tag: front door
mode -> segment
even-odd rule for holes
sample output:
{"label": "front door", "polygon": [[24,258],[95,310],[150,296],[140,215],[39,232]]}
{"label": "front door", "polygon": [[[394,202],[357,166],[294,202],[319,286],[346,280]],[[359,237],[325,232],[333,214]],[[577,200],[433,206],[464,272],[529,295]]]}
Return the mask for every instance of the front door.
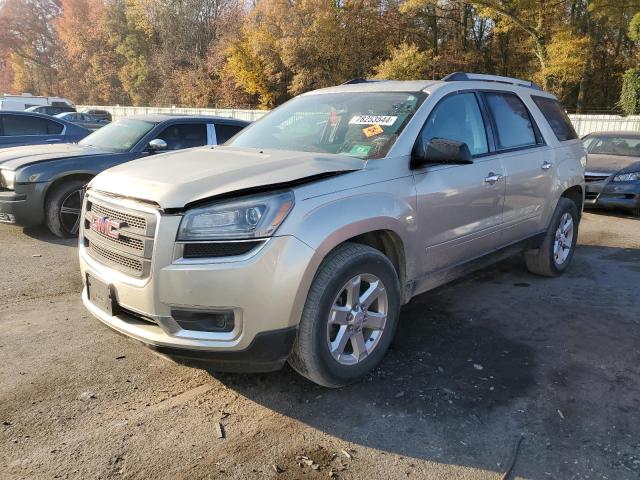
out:
{"label": "front door", "polygon": [[440,270],[470,260],[490,251],[499,245],[505,189],[504,174],[500,160],[490,152],[485,120],[481,111],[476,92],[463,92],[447,96],[441,100],[431,113],[421,133],[422,141],[426,143],[433,138],[440,138],[466,142],[473,156],[473,164],[461,165],[434,165],[414,170],[419,224],[419,237],[425,252],[423,267],[425,273]]}

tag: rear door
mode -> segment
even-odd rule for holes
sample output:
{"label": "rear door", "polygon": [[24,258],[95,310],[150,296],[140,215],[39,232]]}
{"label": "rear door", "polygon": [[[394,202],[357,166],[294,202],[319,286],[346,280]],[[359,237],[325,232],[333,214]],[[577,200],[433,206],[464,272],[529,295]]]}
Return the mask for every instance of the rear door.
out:
{"label": "rear door", "polygon": [[546,205],[552,189],[553,175],[553,161],[550,150],[546,144],[534,119],[522,99],[513,92],[493,91],[484,91],[483,95],[492,123],[495,134],[496,149],[500,154],[506,181],[503,221],[504,230],[502,240],[502,244],[509,244],[521,240],[539,232],[543,229],[542,220]]}
{"label": "rear door", "polygon": [[419,237],[426,251],[424,271],[429,272],[440,270],[472,259],[491,251],[499,243],[505,188],[501,163],[493,151],[492,141],[487,129],[487,118],[481,107],[480,99],[476,92],[468,91],[447,95],[434,107],[421,133],[423,143],[433,138],[440,138],[465,142],[472,153],[474,163],[462,165],[433,165],[414,170],[414,175],[417,194],[419,226]]}

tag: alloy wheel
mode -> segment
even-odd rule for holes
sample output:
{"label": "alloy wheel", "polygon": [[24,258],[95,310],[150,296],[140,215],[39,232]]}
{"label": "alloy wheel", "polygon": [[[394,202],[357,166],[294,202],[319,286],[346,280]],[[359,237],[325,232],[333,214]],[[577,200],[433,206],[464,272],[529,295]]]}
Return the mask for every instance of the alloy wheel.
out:
{"label": "alloy wheel", "polygon": [[77,235],[79,229],[81,217],[81,209],[84,197],[84,189],[78,189],[66,195],[62,201],[59,216],[61,225],[65,232],[71,235]]}
{"label": "alloy wheel", "polygon": [[332,356],[337,362],[343,365],[354,365],[362,361],[369,356],[378,345],[387,322],[388,308],[388,295],[384,285],[380,279],[372,274],[359,274],[352,278],[341,288],[332,305],[327,324],[327,343]]}
{"label": "alloy wheel", "polygon": [[566,261],[569,256],[573,246],[574,224],[572,216],[568,212],[563,214],[560,220],[559,225],[556,231],[553,247],[553,257],[556,265],[561,265]]}

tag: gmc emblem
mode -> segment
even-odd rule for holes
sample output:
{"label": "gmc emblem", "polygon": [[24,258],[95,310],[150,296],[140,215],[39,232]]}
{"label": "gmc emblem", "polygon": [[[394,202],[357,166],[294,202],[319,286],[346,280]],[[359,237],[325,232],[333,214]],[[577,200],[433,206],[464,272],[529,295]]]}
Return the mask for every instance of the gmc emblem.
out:
{"label": "gmc emblem", "polygon": [[119,235],[118,231],[121,227],[121,223],[106,217],[102,217],[92,213],[90,221],[90,229],[95,231],[101,234],[111,238],[118,239]]}

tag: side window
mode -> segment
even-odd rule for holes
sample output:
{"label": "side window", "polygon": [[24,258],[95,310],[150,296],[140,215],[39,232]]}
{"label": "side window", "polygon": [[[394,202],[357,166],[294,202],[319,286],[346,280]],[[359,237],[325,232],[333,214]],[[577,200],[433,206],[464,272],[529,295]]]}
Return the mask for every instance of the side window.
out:
{"label": "side window", "polygon": [[42,118],[25,115],[4,115],[2,118],[4,136],[36,135],[46,135],[50,133],[48,130],[48,125],[49,121]]}
{"label": "side window", "polygon": [[156,137],[164,140],[167,144],[167,150],[175,150],[207,145],[207,129],[206,124],[200,123],[194,123],[192,124],[177,124],[169,126],[160,134]]}
{"label": "side window", "polygon": [[224,143],[230,138],[240,131],[241,131],[243,127],[234,125],[224,124],[215,124],[216,136],[217,142],[219,145]]}
{"label": "side window", "polygon": [[449,96],[440,101],[429,116],[421,134],[422,140],[425,145],[433,138],[438,138],[458,141],[466,143],[472,155],[480,155],[488,152],[487,136],[483,119],[475,94],[470,92]]}
{"label": "side window", "polygon": [[537,138],[531,118],[527,109],[523,102],[514,94],[509,93],[487,92],[485,95],[489,107],[491,111],[496,125],[499,147],[502,149],[508,149],[537,145]]}
{"label": "side window", "polygon": [[48,134],[61,134],[64,127],[63,125],[55,121],[43,120],[46,121]]}
{"label": "side window", "polygon": [[563,141],[572,140],[578,138],[577,134],[574,129],[568,116],[558,101],[551,98],[532,96],[534,101],[548,122],[558,140]]}

